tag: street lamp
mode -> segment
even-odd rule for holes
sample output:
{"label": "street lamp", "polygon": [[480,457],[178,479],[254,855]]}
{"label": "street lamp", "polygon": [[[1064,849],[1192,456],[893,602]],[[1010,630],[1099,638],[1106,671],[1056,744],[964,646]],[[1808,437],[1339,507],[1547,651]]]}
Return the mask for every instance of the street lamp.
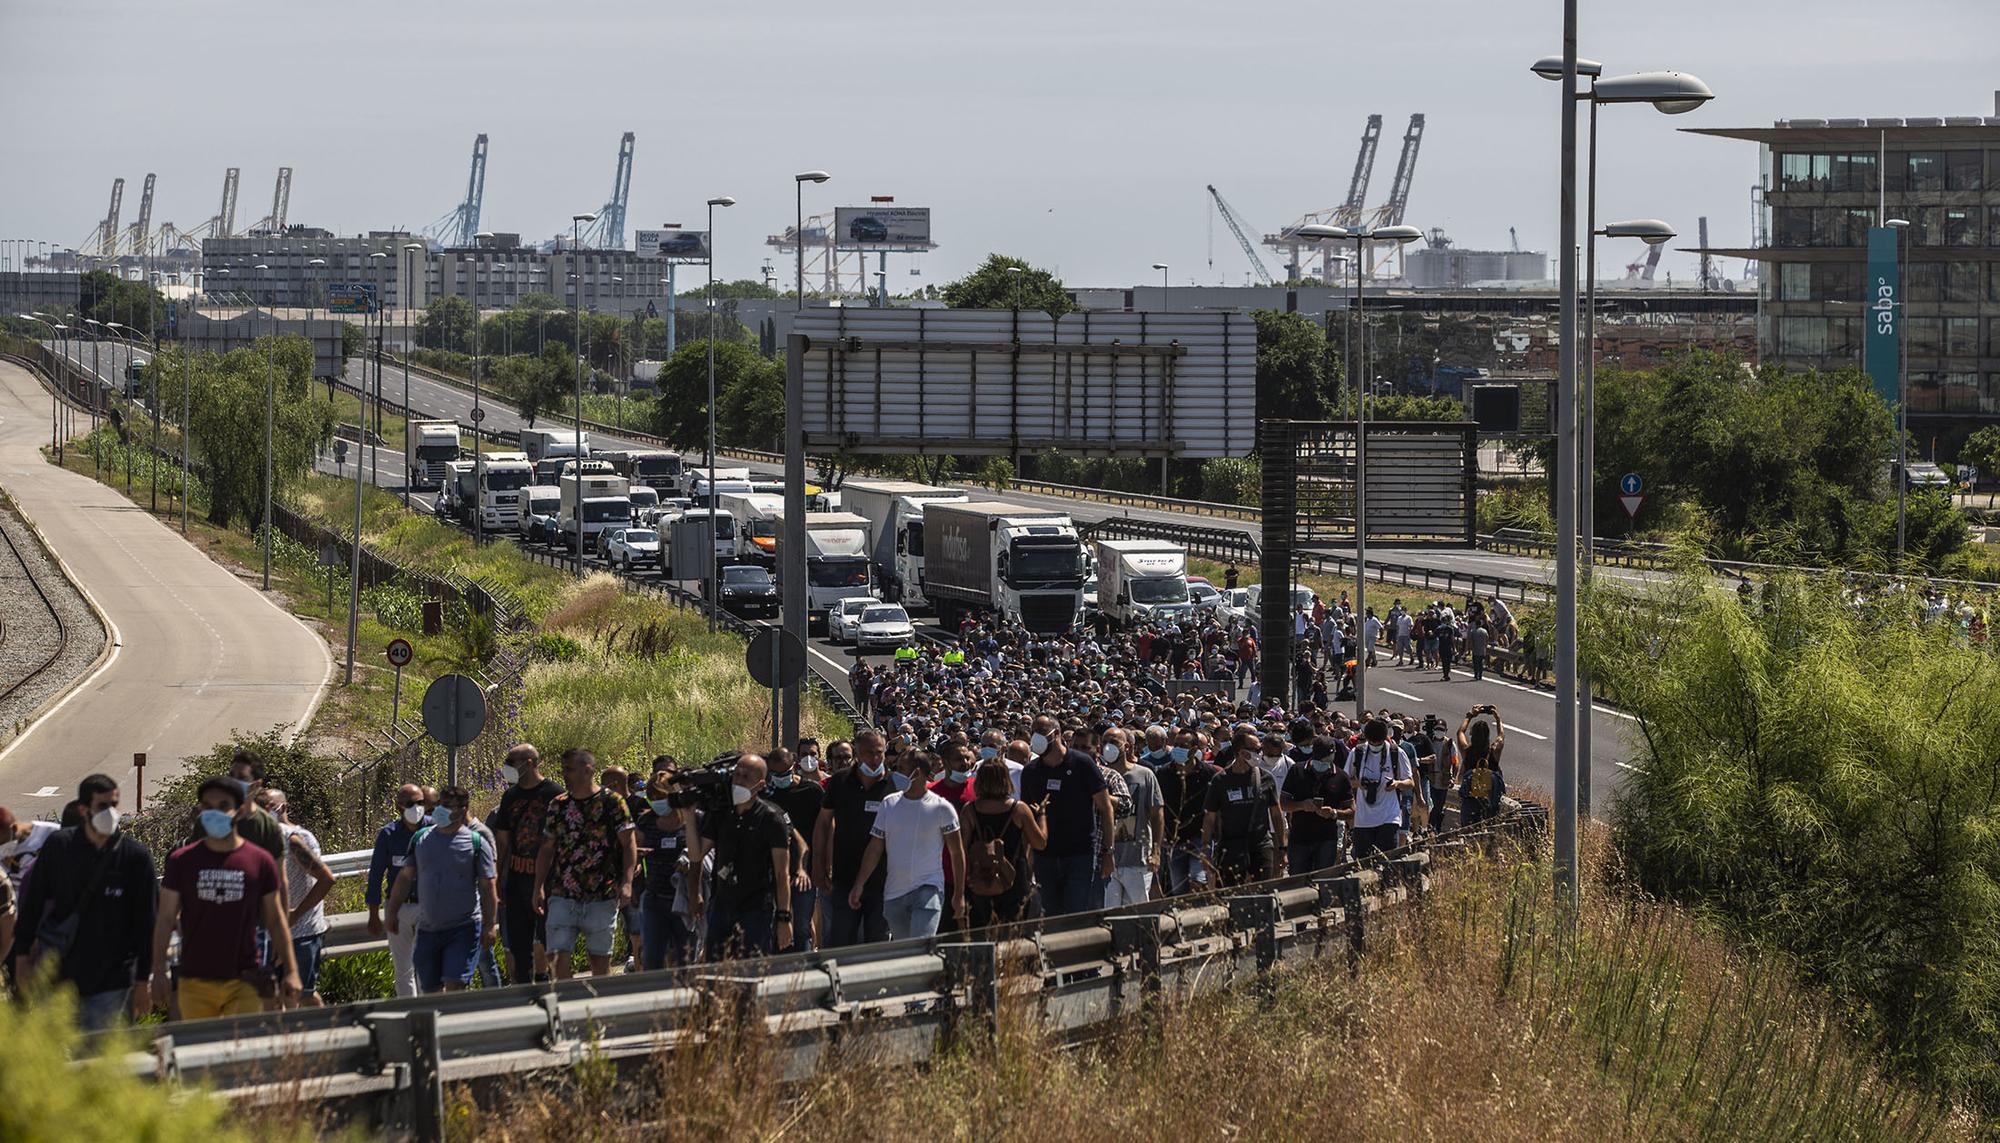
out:
{"label": "street lamp", "polygon": [[716,422],[716,341],[717,335],[714,290],[714,269],[713,262],[715,246],[714,213],[717,207],[727,208],[736,204],[732,196],[715,196],[707,200],[707,245],[705,299],[707,314],[707,385],[710,545],[707,560],[708,573],[707,577],[708,629],[713,634],[717,625],[718,588],[716,562],[713,551],[715,530],[717,526],[715,489],[717,457]]}
{"label": "street lamp", "polygon": [[[414,283],[414,256],[419,253],[427,254],[428,248],[422,243],[412,242],[402,245],[404,274],[398,291],[403,313],[403,405],[405,418],[409,418],[410,386],[410,304]],[[413,481],[413,473],[409,472],[406,465],[403,494],[404,508],[408,509],[410,486]],[[379,389],[380,355],[378,347],[377,362],[378,384]],[[406,460],[408,447],[406,442]]]}
{"label": "street lamp", "polygon": [[1156,262],[1151,264],[1151,268],[1161,272],[1162,276],[1162,286],[1164,292],[1168,287],[1168,277],[1169,265],[1163,262]]}
{"label": "street lamp", "polygon": [[[60,388],[59,376],[61,371],[57,369],[58,383],[51,391],[52,403],[52,448],[58,464],[62,463],[59,421],[59,400],[57,395]],[[21,313],[16,315],[20,320],[33,321],[47,326],[56,334],[59,345],[68,327],[40,314]]]}
{"label": "street lamp", "polygon": [[[1555,784],[1555,837],[1557,896],[1573,905],[1578,882],[1577,821],[1579,812],[1588,813],[1590,798],[1589,743],[1591,710],[1587,674],[1579,675],[1576,639],[1579,490],[1594,486],[1594,362],[1587,359],[1580,403],[1576,351],[1578,341],[1575,250],[1576,102],[1589,102],[1588,232],[1594,257],[1597,107],[1604,103],[1649,103],[1664,114],[1685,114],[1714,97],[1712,91],[1697,77],[1674,72],[1647,72],[1602,79],[1602,65],[1576,56],[1577,0],[1564,0],[1563,55],[1540,58],[1530,67],[1537,75],[1563,84],[1560,123],[1560,333],[1557,445],[1557,562]],[[1593,497],[1585,490],[1583,544],[1591,546]],[[1579,76],[1591,80],[1587,91],[1576,89]],[[1595,556],[1584,562],[1587,576]],[[1594,282],[1595,267],[1585,262]]]}
{"label": "street lamp", "polygon": [[[271,525],[275,404],[274,356],[277,327],[275,309],[271,308],[271,339],[267,346],[267,410],[263,465],[263,512],[262,516],[263,546],[262,589],[268,591],[270,586],[271,548]],[[261,272],[269,272],[269,264],[258,264],[253,268]],[[266,283],[267,297],[270,286]]]}
{"label": "street lamp", "polygon": [[[483,479],[483,451],[479,436],[480,426],[483,422],[482,387],[480,372],[480,309],[478,295],[478,272],[480,263],[476,255],[473,260],[469,286],[474,314],[472,326],[472,371],[475,402],[474,406],[475,502],[473,507],[475,546],[483,543],[484,490]],[[494,236],[492,232],[478,232],[473,235],[474,242],[490,241]]]}
{"label": "street lamp", "polygon": [[[317,303],[323,294],[323,288],[318,280],[322,275],[312,274],[314,288],[308,299],[308,341],[311,339],[310,322],[316,317]],[[306,266],[323,268],[328,264],[324,257],[308,259]]]}
{"label": "street lamp", "polygon": [[573,332],[578,366],[574,380],[575,441],[577,445],[574,451],[580,493],[573,497],[575,507],[577,576],[580,580],[585,573],[581,483],[583,452],[581,447],[583,418],[581,403],[585,362],[583,356],[583,343],[581,327],[581,296],[583,285],[580,255],[580,226],[596,221],[596,213],[573,214],[573,238],[571,257],[577,271],[572,275],[576,284],[573,299]]}
{"label": "street lamp", "polygon": [[[1348,348],[1355,364],[1349,370],[1356,383],[1355,438],[1355,503],[1356,581],[1354,612],[1357,647],[1355,674],[1355,696],[1357,719],[1366,711],[1365,683],[1369,645],[1366,641],[1368,611],[1365,606],[1366,574],[1366,405],[1368,360],[1364,349],[1357,354],[1352,343]],[[1314,241],[1348,239],[1355,241],[1355,328],[1360,331],[1360,344],[1365,347],[1366,339],[1364,276],[1360,271],[1364,248],[1369,241],[1406,244],[1422,236],[1418,228],[1406,225],[1347,228],[1310,223],[1295,230],[1294,235]]]}
{"label": "street lamp", "polygon": [[824,183],[830,179],[830,174],[823,170],[811,170],[795,175],[796,206],[795,223],[795,233],[797,309],[802,311],[804,307],[803,282],[804,248],[802,196],[805,182]]}

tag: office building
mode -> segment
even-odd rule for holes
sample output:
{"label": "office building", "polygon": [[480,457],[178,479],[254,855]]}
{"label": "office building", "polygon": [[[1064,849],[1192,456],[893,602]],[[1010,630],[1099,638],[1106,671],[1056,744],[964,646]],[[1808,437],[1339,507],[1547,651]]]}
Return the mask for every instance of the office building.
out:
{"label": "office building", "polygon": [[207,239],[202,246],[203,291],[213,297],[235,297],[256,305],[305,310],[325,307],[329,286],[358,283],[373,286],[378,307],[394,311],[407,304],[420,309],[429,299],[425,288],[428,260],[423,252],[407,258],[402,247],[418,240],[406,232],[378,231],[343,238],[323,229],[294,225],[276,234],[254,233],[245,236]]}
{"label": "office building", "polygon": [[2000,115],[1939,118],[1789,119],[1761,128],[1698,129],[1693,132],[1759,144],[1762,237],[1746,248],[1709,248],[1711,258],[1752,260],[1759,265],[1759,341],[1763,359],[1794,368],[1861,367],[1865,324],[1874,294],[1866,274],[1868,230],[1893,219],[1908,220],[1901,241],[1908,416],[1917,440],[1937,439],[1945,456],[1974,427],[2000,417]]}

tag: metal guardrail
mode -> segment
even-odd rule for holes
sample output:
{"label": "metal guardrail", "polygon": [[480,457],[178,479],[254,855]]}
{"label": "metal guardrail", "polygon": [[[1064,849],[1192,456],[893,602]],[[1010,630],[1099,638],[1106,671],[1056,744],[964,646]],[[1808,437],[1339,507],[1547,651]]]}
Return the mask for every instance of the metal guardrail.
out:
{"label": "metal guardrail", "polygon": [[135,1076],[206,1088],[242,1100],[308,1099],[338,1120],[428,1139],[441,1138],[444,1085],[569,1067],[584,1060],[638,1060],[698,1038],[717,1018],[757,1022],[778,1042],[789,1079],[809,1077],[833,1044],[879,1062],[919,1063],[949,1046],[956,1029],[994,1027],[1004,997],[1027,999],[1053,1029],[1071,1040],[1153,1007],[1166,995],[1189,996],[1258,981],[1283,962],[1362,954],[1373,915],[1421,900],[1434,862],[1530,839],[1546,829],[1546,811],[1531,804],[1515,814],[1451,831],[1375,864],[1344,866],[1214,893],[928,938],[641,973],[164,1025],[145,1049],[126,1053],[123,1067]]}
{"label": "metal guardrail", "polygon": [[1084,500],[1118,506],[1229,518],[1252,522],[1262,521],[1261,509],[1242,505],[1175,498],[1143,493],[1092,487],[1066,485],[1032,479],[1010,478],[1007,482],[1008,490]]}
{"label": "metal guardrail", "polygon": [[[1860,582],[1883,585],[1918,582],[1937,587],[1984,593],[2000,592],[2000,582],[1980,581],[1922,575],[1903,576],[1890,573],[1855,571],[1845,569],[1702,557],[1700,562],[1715,572],[1727,575],[1838,574]],[[1597,564],[1643,569],[1665,569],[1674,566],[1679,558],[1671,544],[1620,539],[1595,539],[1592,550]],[[1481,549],[1553,558],[1556,546],[1552,537],[1519,529],[1504,529],[1478,537]]]}

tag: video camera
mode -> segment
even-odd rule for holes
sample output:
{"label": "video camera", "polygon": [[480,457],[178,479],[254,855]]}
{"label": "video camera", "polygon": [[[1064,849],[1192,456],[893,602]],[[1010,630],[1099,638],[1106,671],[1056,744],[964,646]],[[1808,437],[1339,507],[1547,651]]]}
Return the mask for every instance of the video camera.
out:
{"label": "video camera", "polygon": [[706,814],[725,812],[732,808],[730,788],[733,783],[733,773],[741,752],[732,751],[718,756],[708,764],[695,769],[682,771],[670,779],[666,799],[674,809],[694,808]]}

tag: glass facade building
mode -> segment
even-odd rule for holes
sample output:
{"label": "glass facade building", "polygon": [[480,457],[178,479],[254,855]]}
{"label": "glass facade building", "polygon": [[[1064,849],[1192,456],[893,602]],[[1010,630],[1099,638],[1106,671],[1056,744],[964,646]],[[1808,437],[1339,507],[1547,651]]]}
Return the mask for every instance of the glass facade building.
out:
{"label": "glass facade building", "polygon": [[1709,248],[1712,257],[1754,261],[1759,267],[1759,344],[1761,359],[1796,368],[1861,367],[1867,302],[1866,249],[1869,229],[1893,218],[1909,222],[1901,236],[1908,415],[1916,439],[1937,438],[1945,455],[1971,429],[2000,418],[2000,117],[1971,118],[1782,120],[1770,128],[1696,129],[1693,133],[1757,143],[1760,147],[1759,244],[1746,248]]}

